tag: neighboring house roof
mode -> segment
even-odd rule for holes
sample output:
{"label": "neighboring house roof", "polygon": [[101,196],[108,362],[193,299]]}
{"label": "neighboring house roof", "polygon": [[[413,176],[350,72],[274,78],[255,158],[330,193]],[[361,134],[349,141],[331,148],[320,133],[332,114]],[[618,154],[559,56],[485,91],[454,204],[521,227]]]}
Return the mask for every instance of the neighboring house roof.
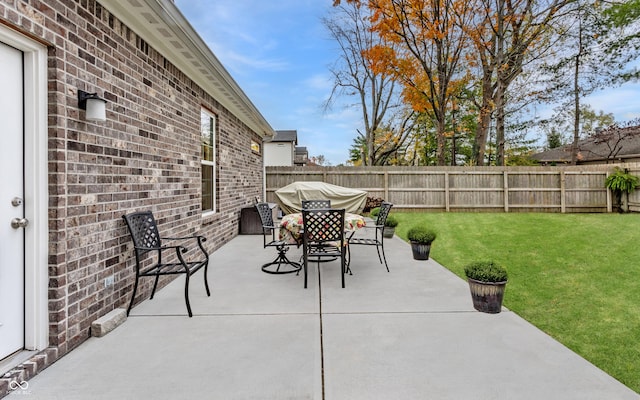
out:
{"label": "neighboring house roof", "polygon": [[299,165],[306,165],[308,162],[308,152],[306,147],[301,146],[297,146],[295,147],[294,156],[294,164]]}
{"label": "neighboring house roof", "polygon": [[[578,142],[578,163],[614,160],[619,160],[640,157],[640,126],[634,126],[623,128],[610,128]],[[572,145],[568,145],[552,149],[532,155],[532,158],[542,163],[570,163],[572,160]]]}
{"label": "neighboring house roof", "polygon": [[259,111],[175,5],[172,1],[162,0],[129,0],[107,1],[98,0],[101,5],[113,14],[192,80],[201,87],[244,123],[262,137],[270,137],[274,135],[273,129]]}
{"label": "neighboring house roof", "polygon": [[295,130],[279,130],[275,131],[275,136],[269,141],[272,142],[290,142],[296,144],[297,144],[297,131]]}

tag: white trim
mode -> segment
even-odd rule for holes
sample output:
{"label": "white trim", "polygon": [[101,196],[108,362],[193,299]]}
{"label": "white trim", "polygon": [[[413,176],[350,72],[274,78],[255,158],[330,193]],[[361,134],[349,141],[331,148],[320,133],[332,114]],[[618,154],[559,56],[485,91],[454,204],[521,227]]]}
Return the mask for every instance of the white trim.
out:
{"label": "white trim", "polygon": [[97,0],[100,4],[137,34],[151,46],[190,78],[256,133],[263,137],[273,137],[275,132],[257,108],[213,53],[205,42],[193,28],[172,0],[121,0],[115,1]]}
{"label": "white trim", "polygon": [[202,166],[212,167],[212,194],[212,209],[202,210],[203,217],[217,213],[217,162],[218,164],[217,155],[218,127],[218,118],[216,114],[211,112],[205,108],[201,106],[201,121],[204,114],[209,119],[208,123],[213,125],[209,128],[213,136],[211,145],[212,149],[212,160],[206,160],[201,158],[200,164],[202,170]]}
{"label": "white trim", "polygon": [[47,164],[48,160],[47,147],[47,49],[42,45],[0,24],[0,41],[24,52],[24,62],[25,160],[25,216],[29,221],[29,225],[25,230],[25,273],[25,348],[29,350],[41,350],[48,347],[48,189]]}

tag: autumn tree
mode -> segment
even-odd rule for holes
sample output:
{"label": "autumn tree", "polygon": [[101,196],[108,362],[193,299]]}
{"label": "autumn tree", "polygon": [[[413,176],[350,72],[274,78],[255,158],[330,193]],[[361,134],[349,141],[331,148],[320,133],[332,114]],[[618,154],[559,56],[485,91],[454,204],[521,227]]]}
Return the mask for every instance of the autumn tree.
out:
{"label": "autumn tree", "polygon": [[465,77],[461,72],[460,64],[464,48],[467,44],[464,33],[461,28],[471,11],[469,2],[461,0],[368,0],[367,5],[371,11],[372,30],[393,47],[382,43],[371,48],[366,54],[374,70],[388,74],[403,85],[403,98],[417,113],[424,113],[433,119],[436,133],[437,165],[445,165],[445,143],[447,136],[451,135],[446,123],[453,96],[463,85]]}
{"label": "autumn tree", "polygon": [[[358,131],[357,143],[361,148],[351,152],[351,161],[358,165],[384,165],[388,160],[390,155],[399,149],[407,139],[410,131],[406,126],[411,120],[411,112],[406,112],[406,108],[401,101],[396,85],[390,74],[372,69],[371,63],[364,55],[374,46],[393,46],[384,42],[371,28],[368,11],[354,3],[347,3],[336,7],[329,17],[323,18],[323,23],[341,50],[339,59],[330,69],[334,79],[333,90],[326,104],[328,108],[338,96],[353,96],[357,98],[356,105],[361,110],[363,129]],[[354,160],[355,155],[364,158]]]}

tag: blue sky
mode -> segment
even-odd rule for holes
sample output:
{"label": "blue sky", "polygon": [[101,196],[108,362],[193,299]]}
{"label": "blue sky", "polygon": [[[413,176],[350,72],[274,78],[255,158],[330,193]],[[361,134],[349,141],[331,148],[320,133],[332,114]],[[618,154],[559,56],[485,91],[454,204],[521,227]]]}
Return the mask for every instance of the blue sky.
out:
{"label": "blue sky", "polygon": [[[175,0],[176,5],[275,130],[294,129],[298,131],[298,145],[308,147],[310,156],[323,155],[333,165],[345,163],[349,156],[348,152],[360,126],[361,115],[357,109],[345,106],[347,99],[326,112],[321,107],[331,93],[332,78],[328,68],[339,57],[339,50],[320,21],[331,8],[332,0]],[[596,93],[585,100],[593,109],[613,113],[618,122],[640,117],[640,84],[628,84],[622,87]],[[546,116],[550,107],[538,107],[540,116]]]}
{"label": "blue sky", "polygon": [[329,111],[324,111],[321,106],[331,93],[332,79],[328,67],[335,62],[338,52],[320,20],[331,7],[332,0],[279,0],[275,1],[255,0],[175,0],[176,5],[274,129],[279,130],[294,129],[298,131],[298,145],[308,147],[310,156],[323,155],[333,165],[345,163],[349,156],[348,151],[355,137],[361,118],[357,110],[336,105]]}

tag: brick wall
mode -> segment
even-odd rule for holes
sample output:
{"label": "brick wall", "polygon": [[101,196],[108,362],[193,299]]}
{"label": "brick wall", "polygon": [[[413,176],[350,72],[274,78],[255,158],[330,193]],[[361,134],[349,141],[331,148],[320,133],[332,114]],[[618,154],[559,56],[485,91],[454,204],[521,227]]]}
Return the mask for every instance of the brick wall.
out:
{"label": "brick wall", "polygon": [[[49,300],[50,342],[61,356],[88,338],[91,322],[115,308],[127,306],[133,283],[133,263],[131,243],[121,215],[144,208],[153,210],[164,236],[175,236],[201,232],[209,238],[205,245],[212,251],[224,244],[238,233],[239,210],[262,193],[262,158],[250,150],[251,140],[262,141],[258,136],[94,0],[64,1],[51,0],[35,1],[0,0],[0,18],[8,25],[49,43],[48,75],[49,171]],[[218,116],[217,170],[218,182],[217,214],[203,218],[200,211],[200,113],[202,105]],[[87,123],[77,105],[77,89],[99,94],[107,100],[107,121],[103,123]],[[149,296],[151,282],[143,282],[137,302]],[[115,277],[115,285],[104,289],[104,278]]]}

